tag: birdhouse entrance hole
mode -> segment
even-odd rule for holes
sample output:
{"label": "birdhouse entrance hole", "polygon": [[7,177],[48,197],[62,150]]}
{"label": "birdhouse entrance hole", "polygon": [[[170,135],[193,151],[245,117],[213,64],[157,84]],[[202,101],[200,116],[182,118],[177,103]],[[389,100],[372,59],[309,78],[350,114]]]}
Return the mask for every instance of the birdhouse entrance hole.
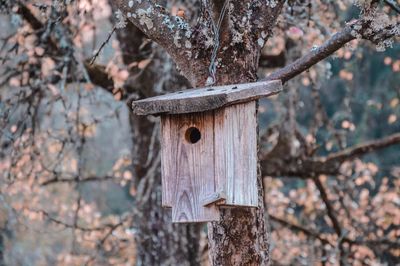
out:
{"label": "birdhouse entrance hole", "polygon": [[187,129],[185,134],[185,138],[189,143],[194,144],[198,142],[201,138],[201,133],[199,129],[195,127],[191,127]]}

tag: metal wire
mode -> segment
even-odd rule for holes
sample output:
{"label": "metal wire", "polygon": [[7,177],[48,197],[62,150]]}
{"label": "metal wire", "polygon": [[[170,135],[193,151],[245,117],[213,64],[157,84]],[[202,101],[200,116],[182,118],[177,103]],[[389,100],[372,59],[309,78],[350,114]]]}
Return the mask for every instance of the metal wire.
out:
{"label": "metal wire", "polygon": [[213,42],[214,40],[214,45],[210,61],[209,70],[209,76],[207,80],[207,84],[205,85],[211,85],[215,84],[216,80],[216,59],[218,52],[220,44],[220,36],[219,34],[223,19],[225,15],[229,0],[225,0],[217,22],[217,24],[216,25],[212,15],[211,7],[208,2],[208,0],[205,1],[205,2],[207,6],[207,11],[209,16],[211,20],[213,33],[214,35]]}

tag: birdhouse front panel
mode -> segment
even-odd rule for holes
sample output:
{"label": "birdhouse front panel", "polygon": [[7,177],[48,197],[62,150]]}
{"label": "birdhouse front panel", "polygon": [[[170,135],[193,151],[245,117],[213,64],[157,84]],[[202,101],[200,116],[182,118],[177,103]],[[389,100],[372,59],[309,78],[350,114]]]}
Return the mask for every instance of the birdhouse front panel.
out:
{"label": "birdhouse front panel", "polygon": [[213,111],[192,114],[172,115],[167,115],[162,117],[161,127],[162,135],[161,143],[162,169],[162,202],[163,206],[172,207],[172,218],[173,222],[194,222],[215,221],[219,219],[219,213],[218,208],[214,205],[204,206],[203,200],[211,193],[215,191],[214,156],[214,152]]}

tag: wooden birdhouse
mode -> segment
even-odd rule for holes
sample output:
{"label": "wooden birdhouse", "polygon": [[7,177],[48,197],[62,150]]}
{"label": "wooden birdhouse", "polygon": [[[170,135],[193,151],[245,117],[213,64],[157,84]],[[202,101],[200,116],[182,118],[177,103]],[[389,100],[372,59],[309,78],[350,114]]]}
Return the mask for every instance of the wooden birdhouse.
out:
{"label": "wooden birdhouse", "polygon": [[163,206],[172,208],[172,222],[195,222],[218,221],[220,208],[240,206],[245,207],[256,207],[258,203],[257,180],[257,136],[256,99],[263,97],[267,97],[275,94],[282,90],[281,81],[264,81],[260,82],[186,90],[133,102],[133,113],[140,115],[161,115],[161,141],[162,201]]}

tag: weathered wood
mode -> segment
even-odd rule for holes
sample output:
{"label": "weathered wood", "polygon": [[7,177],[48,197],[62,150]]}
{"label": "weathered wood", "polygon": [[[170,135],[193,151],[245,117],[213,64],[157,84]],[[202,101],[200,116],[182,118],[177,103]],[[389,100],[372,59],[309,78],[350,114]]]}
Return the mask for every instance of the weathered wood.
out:
{"label": "weathered wood", "polygon": [[194,222],[215,221],[219,220],[219,206],[238,206],[257,207],[257,154],[256,113],[256,101],[251,102],[238,104],[211,111],[197,113],[173,115],[162,115],[161,122],[162,191],[163,189],[162,200],[163,206],[172,208],[172,216],[173,222]]}
{"label": "weathered wood", "polygon": [[187,90],[168,94],[132,102],[133,112],[138,115],[142,115],[173,114],[190,113],[207,111],[234,104],[253,101],[262,97],[267,97],[279,93],[282,89],[282,85],[280,80],[275,80],[271,81],[266,81],[250,83],[194,89]]}
{"label": "weathered wood", "polygon": [[226,199],[224,205],[249,206],[255,207],[258,205],[257,176],[257,140],[256,101],[239,104],[216,110],[215,115],[214,136],[215,134],[215,172],[217,183],[217,190],[225,191],[226,195]]}
{"label": "weathered wood", "polygon": [[223,191],[219,191],[221,192],[216,192],[212,193],[204,198],[202,200],[202,204],[203,206],[207,206],[211,204],[218,204],[220,205],[225,203],[226,197],[226,193]]}
{"label": "weathered wood", "polygon": [[[202,200],[215,191],[214,160],[214,151],[213,112],[203,112],[205,113],[178,115],[167,115],[162,117],[162,136],[163,140],[162,151],[162,183],[163,193],[162,200],[164,206],[172,207],[172,218],[173,222],[196,222],[215,221],[219,220],[219,209],[214,205],[203,206]],[[192,143],[193,139],[188,136],[188,129],[195,128],[199,130],[201,134],[200,138],[196,143]]]}
{"label": "weathered wood", "polygon": [[175,136],[171,136],[172,132],[176,127],[171,126],[171,119],[167,116],[161,119],[161,164],[162,186],[162,206],[172,208],[174,200],[174,196],[173,196],[176,191],[177,176],[172,173],[176,164],[176,163],[171,164],[171,156],[173,148],[172,142],[177,142],[173,140]]}

